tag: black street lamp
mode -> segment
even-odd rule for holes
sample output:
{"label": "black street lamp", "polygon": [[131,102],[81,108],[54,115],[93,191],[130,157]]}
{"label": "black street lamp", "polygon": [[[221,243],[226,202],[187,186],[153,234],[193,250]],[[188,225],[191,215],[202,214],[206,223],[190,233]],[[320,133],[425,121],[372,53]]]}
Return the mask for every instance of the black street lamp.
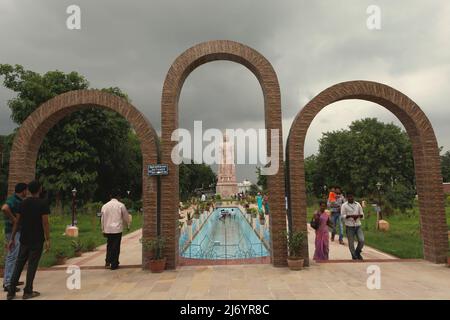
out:
{"label": "black street lamp", "polygon": [[381,190],[382,184],[381,182],[377,182],[376,186],[378,191],[378,200],[377,217],[377,230],[378,228],[378,221],[382,219],[381,206]]}
{"label": "black street lamp", "polygon": [[72,191],[72,226],[75,226],[75,221],[76,205],[76,197],[77,191],[75,187]]}

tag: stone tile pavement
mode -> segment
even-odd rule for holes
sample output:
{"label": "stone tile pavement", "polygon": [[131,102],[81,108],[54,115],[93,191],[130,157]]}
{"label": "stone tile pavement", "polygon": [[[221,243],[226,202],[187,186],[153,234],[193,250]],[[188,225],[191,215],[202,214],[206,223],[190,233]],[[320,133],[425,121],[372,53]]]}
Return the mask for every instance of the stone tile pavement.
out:
{"label": "stone tile pavement", "polygon": [[406,262],[378,262],[381,272],[381,289],[369,290],[366,285],[368,276],[367,267],[373,264],[368,262],[356,263],[345,263],[313,264],[303,271],[291,271],[286,268],[276,268],[266,264],[257,265],[211,266],[183,267],[160,274],[155,274],[136,268],[125,268],[114,271],[98,269],[81,270],[81,289],[68,290],[66,284],[69,274],[59,269],[42,271],[38,272],[34,288],[43,294],[37,299],[62,299],[66,300],[79,299],[185,299],[189,300],[202,299],[360,299],[450,299],[450,269],[443,265],[435,265],[424,261]]}
{"label": "stone tile pavement", "polygon": [[[368,261],[362,262],[312,263],[310,267],[300,271],[291,271],[286,268],[276,268],[268,264],[197,266],[186,266],[159,274],[153,274],[140,268],[141,258],[140,230],[124,236],[121,253],[121,262],[124,268],[114,271],[103,269],[105,253],[105,246],[100,246],[97,251],[85,254],[79,258],[69,259],[68,264],[81,266],[81,289],[69,290],[66,285],[70,274],[66,273],[66,265],[38,271],[35,282],[35,289],[43,294],[37,299],[62,299],[66,300],[79,299],[184,299],[188,300],[203,299],[423,299],[450,299],[450,268],[443,265],[435,265],[422,260],[412,261],[400,260],[368,247],[364,251],[363,255],[368,259],[383,259],[378,262]],[[373,264],[379,266],[381,273],[381,289],[369,290],[366,284],[369,275],[366,269]],[[349,259],[348,247],[340,245],[334,241],[330,245],[330,259]],[[309,239],[311,254],[314,249],[314,232],[310,230]],[[26,278],[23,272],[22,279]]]}

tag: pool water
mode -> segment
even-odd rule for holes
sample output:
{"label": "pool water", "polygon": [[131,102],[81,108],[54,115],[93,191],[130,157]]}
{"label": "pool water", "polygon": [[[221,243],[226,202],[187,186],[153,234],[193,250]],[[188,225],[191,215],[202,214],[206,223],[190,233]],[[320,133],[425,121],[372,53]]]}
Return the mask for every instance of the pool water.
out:
{"label": "pool water", "polygon": [[[190,244],[187,244],[187,236],[180,236],[180,255],[183,257],[197,259],[240,259],[262,257],[268,256],[269,252],[241,211],[237,208],[217,208],[209,217]],[[225,218],[223,213],[227,213]]]}

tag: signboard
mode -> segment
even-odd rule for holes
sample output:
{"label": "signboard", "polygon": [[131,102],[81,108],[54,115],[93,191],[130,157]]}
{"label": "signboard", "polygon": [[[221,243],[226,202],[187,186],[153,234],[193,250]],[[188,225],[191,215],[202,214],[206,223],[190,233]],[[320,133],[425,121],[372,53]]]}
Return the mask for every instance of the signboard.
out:
{"label": "signboard", "polygon": [[168,175],[168,165],[166,164],[157,164],[153,165],[148,165],[148,174],[149,176],[153,176]]}

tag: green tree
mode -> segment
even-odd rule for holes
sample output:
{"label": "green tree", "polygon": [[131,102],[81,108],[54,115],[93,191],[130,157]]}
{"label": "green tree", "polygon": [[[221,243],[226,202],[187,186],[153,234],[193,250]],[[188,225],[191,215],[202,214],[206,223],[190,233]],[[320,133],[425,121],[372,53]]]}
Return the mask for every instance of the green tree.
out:
{"label": "green tree", "polygon": [[[103,198],[111,186],[121,186],[125,189],[131,189],[136,190],[140,188],[140,181],[129,177],[141,176],[140,152],[136,147],[136,138],[127,121],[117,113],[96,108],[87,108],[64,118],[49,131],[40,148],[37,163],[37,175],[43,183],[47,191],[56,197],[57,201],[70,197],[70,191],[73,187],[77,188],[79,197],[86,200],[96,198]],[[3,83],[5,87],[16,92],[17,96],[7,102],[12,113],[11,118],[19,125],[35,110],[44,102],[64,92],[89,88],[89,83],[83,76],[75,72],[66,73],[59,71],[50,71],[42,75],[26,69],[19,65],[14,66],[3,64],[0,67],[0,75],[4,77]],[[118,88],[108,88],[104,90],[128,100],[128,96]]]}
{"label": "green tree", "polygon": [[181,163],[179,167],[179,179],[180,197],[183,201],[194,195],[196,190],[203,189],[214,188],[216,183],[217,178],[215,174],[209,165],[203,164],[195,164],[192,160],[190,164]]}
{"label": "green tree", "polygon": [[[338,184],[347,190],[351,189],[362,196],[376,194],[376,182],[381,182],[383,186],[383,193],[391,196],[389,200],[394,206],[403,208],[411,205],[415,192],[415,177],[411,143],[407,134],[394,124],[385,124],[373,118],[367,118],[352,123],[348,130],[343,130],[324,133],[319,142],[319,152],[317,156],[316,171],[321,177],[317,177],[309,183],[321,181],[327,186]],[[402,193],[402,200],[400,197],[398,193]]]}
{"label": "green tree", "polygon": [[441,164],[443,180],[445,182],[450,182],[450,151],[447,151],[446,153],[441,156]]}

